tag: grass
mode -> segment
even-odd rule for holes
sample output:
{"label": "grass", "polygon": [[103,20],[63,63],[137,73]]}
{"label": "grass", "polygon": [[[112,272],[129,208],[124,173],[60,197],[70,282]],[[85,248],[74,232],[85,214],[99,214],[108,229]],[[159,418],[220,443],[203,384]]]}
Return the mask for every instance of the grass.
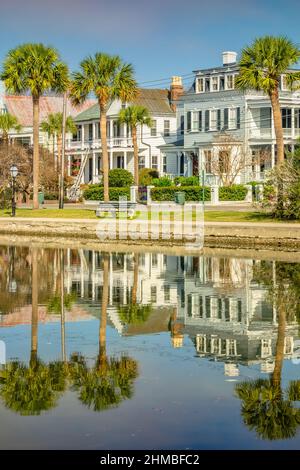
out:
{"label": "grass", "polygon": [[[243,212],[237,211],[205,211],[205,221],[210,222],[254,222],[276,222],[280,223],[285,222],[296,223],[300,221],[285,221],[274,219],[268,214],[255,211],[252,212],[248,211]],[[46,208],[48,209],[40,209],[36,210],[28,209],[17,209],[16,213],[16,217],[39,218],[56,218],[79,219],[97,219],[94,209],[74,209],[68,208],[60,210],[58,209]],[[11,210],[0,210],[0,217],[11,217]],[[146,218],[146,214],[140,214],[138,211],[137,218]],[[158,219],[158,213],[153,213],[152,218],[153,220]]]}

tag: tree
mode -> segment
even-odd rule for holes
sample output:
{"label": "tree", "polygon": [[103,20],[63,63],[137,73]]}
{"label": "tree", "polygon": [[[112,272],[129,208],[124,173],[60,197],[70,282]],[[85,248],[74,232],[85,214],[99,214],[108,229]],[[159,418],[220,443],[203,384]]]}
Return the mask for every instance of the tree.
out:
{"label": "tree", "polygon": [[134,177],[135,185],[138,186],[139,182],[139,150],[137,140],[137,128],[139,124],[141,127],[144,125],[151,127],[152,123],[151,117],[149,111],[146,107],[137,105],[132,105],[124,109],[121,109],[119,113],[119,122],[126,125],[130,128],[133,142],[134,152]]}
{"label": "tree", "polygon": [[18,132],[20,132],[22,128],[17,118],[11,114],[9,113],[2,113],[4,114],[0,114],[0,131],[2,136],[2,140],[8,144],[9,139],[9,135],[8,135],[10,130],[14,130]]}
{"label": "tree", "polygon": [[[54,143],[56,138],[57,144],[57,160],[56,167],[60,168],[61,155],[62,145],[62,134],[63,114],[59,112],[57,113],[52,113],[48,115],[47,120],[41,123],[41,128],[43,132],[47,133],[49,137],[52,137],[53,141],[53,155],[54,153]],[[73,134],[77,132],[77,128],[75,123],[72,117],[69,115],[66,119],[66,133],[71,133]]]}
{"label": "tree", "polygon": [[284,160],[284,148],[282,122],[279,98],[279,87],[281,75],[285,74],[287,82],[292,88],[294,82],[300,79],[300,73],[290,70],[291,66],[297,63],[300,57],[300,51],[299,47],[287,38],[281,36],[277,37],[269,36],[257,38],[252,45],[243,49],[239,64],[240,70],[238,75],[235,81],[236,87],[243,90],[252,89],[265,92],[270,98],[273,114],[277,148],[277,163],[282,164]]}
{"label": "tree", "polygon": [[3,68],[0,79],[4,81],[6,89],[11,93],[24,94],[30,93],[32,97],[33,109],[33,208],[38,210],[39,204],[38,200],[39,182],[39,109],[40,97],[47,92],[52,91],[59,93],[63,92],[67,89],[69,82],[67,66],[60,59],[58,52],[54,48],[48,47],[42,44],[27,43],[9,51],[4,61]]}
{"label": "tree", "polygon": [[133,76],[133,68],[131,64],[124,63],[119,56],[112,56],[102,53],[97,53],[93,56],[89,56],[80,63],[80,71],[73,73],[73,77],[70,94],[73,102],[76,105],[80,104],[86,100],[90,93],[94,93],[98,101],[100,112],[100,126],[103,166],[104,201],[109,202],[109,186],[108,179],[109,163],[107,145],[107,111],[113,99],[119,99],[123,102],[131,101],[137,94],[137,84]]}

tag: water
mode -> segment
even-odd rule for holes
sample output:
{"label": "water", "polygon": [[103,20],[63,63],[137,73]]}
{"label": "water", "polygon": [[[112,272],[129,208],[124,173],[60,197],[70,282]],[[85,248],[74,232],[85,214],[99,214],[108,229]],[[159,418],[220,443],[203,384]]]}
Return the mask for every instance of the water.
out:
{"label": "water", "polygon": [[257,255],[255,260],[240,257],[236,251],[197,257],[168,255],[153,253],[104,253],[82,249],[55,249],[22,245],[8,246],[0,245],[0,339],[6,344],[6,363],[0,367],[0,449],[296,449],[300,446],[299,381],[300,343],[299,339],[300,287],[300,264],[274,260]]}

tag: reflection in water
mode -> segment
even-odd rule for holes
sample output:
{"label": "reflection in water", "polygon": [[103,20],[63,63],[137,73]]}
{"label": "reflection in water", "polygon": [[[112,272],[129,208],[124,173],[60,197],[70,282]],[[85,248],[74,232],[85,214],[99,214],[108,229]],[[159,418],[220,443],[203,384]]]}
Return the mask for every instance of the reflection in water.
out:
{"label": "reflection in water", "polygon": [[[291,379],[287,386],[282,386],[283,365],[286,359],[298,359],[300,355],[300,343],[298,337],[298,322],[300,315],[300,266],[296,264],[224,257],[209,257],[169,256],[153,253],[130,254],[64,249],[56,250],[21,247],[0,247],[0,307],[2,327],[31,323],[31,350],[29,364],[14,360],[1,369],[0,392],[5,406],[21,414],[39,414],[58,405],[59,399],[66,390],[74,391],[80,402],[95,411],[117,407],[124,399],[132,399],[134,384],[142,367],[129,352],[108,354],[106,342],[108,326],[113,327],[124,338],[165,333],[174,349],[185,348],[189,343],[194,345],[197,357],[221,364],[226,380],[241,380],[235,387],[234,395],[241,400],[241,414],[246,426],[264,439],[281,439],[294,437],[300,423],[298,403],[300,396],[300,381]],[[99,318],[100,322],[97,355],[85,355],[78,336],[75,353],[65,341],[68,323]],[[38,324],[60,321],[60,352],[56,361],[40,360],[38,353]],[[255,379],[244,380],[241,366],[256,367]],[[271,374],[267,380],[264,374]]]}

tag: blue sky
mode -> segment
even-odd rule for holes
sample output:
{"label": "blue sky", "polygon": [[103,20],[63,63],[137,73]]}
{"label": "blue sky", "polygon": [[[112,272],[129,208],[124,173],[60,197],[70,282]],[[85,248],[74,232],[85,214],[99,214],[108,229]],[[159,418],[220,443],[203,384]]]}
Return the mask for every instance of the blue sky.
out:
{"label": "blue sky", "polygon": [[[0,0],[0,63],[8,50],[24,42],[42,42],[56,47],[72,70],[76,68],[82,58],[97,51],[102,51],[113,54],[118,53],[126,61],[133,63],[138,81],[143,82],[178,75],[188,75],[195,69],[220,65],[222,51],[229,50],[240,51],[243,46],[249,43],[257,36],[268,34],[284,34],[300,44],[299,22],[300,10],[299,0],[127,0]],[[161,82],[161,86],[167,86],[167,82]],[[186,85],[190,77],[186,77]]]}

